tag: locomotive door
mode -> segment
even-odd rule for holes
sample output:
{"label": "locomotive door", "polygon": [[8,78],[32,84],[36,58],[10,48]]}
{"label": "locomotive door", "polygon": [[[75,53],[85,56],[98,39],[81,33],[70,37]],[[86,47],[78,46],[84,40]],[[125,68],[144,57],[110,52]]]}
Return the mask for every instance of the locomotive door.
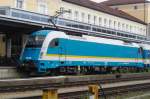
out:
{"label": "locomotive door", "polygon": [[138,50],[138,54],[137,63],[142,62],[144,63],[144,55],[143,48],[141,46]]}
{"label": "locomotive door", "polygon": [[66,50],[65,46],[62,41],[59,40],[60,45],[59,48],[59,61],[60,65],[61,65],[65,64],[66,60]]}
{"label": "locomotive door", "polygon": [[66,54],[65,47],[63,43],[59,38],[56,38],[52,40],[49,46],[52,48],[55,53],[56,55],[57,53],[57,58],[59,63],[61,64],[59,65],[63,65],[65,62],[66,58]]}

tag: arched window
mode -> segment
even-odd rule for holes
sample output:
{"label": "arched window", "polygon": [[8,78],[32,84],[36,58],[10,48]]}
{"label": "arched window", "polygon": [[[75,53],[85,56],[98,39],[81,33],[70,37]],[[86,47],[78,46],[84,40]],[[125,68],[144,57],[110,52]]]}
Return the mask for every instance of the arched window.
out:
{"label": "arched window", "polygon": [[79,20],[79,13],[80,12],[76,11],[74,13],[74,20],[77,21]]}
{"label": "arched window", "polygon": [[71,21],[72,17],[72,10],[71,9],[67,10],[71,13],[68,13],[68,19],[70,19]]}
{"label": "arched window", "polygon": [[85,22],[85,13],[81,13],[81,21],[84,22]]}
{"label": "arched window", "polygon": [[94,15],[94,25],[96,25],[97,19],[96,15],[95,17]]}
{"label": "arched window", "polygon": [[102,19],[103,18],[99,17],[99,26],[103,25],[102,24]]}
{"label": "arched window", "polygon": [[88,14],[88,22],[90,25],[91,21],[91,16],[92,15]]}
{"label": "arched window", "polygon": [[49,47],[55,47],[59,46],[59,40],[60,39],[56,38],[54,39],[50,42]]}
{"label": "arched window", "polygon": [[107,19],[105,17],[104,22],[104,26],[107,26]]}

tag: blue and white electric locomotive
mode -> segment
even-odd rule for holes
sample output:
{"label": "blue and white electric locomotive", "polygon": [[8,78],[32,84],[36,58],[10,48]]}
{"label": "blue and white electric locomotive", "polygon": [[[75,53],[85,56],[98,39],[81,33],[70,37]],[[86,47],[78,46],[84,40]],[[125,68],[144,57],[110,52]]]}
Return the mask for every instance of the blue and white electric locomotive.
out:
{"label": "blue and white electric locomotive", "polygon": [[86,35],[79,36],[69,35],[65,33],[60,31],[48,30],[41,30],[35,32],[30,35],[25,47],[22,52],[20,59],[23,65],[24,66],[25,66],[32,71],[32,68],[37,68],[35,69],[39,72],[47,72],[48,70],[57,68],[62,67],[76,66],[85,67],[131,67],[137,67],[142,68],[149,65],[150,63],[149,59],[150,57],[150,46],[148,45],[141,45],[134,43],[127,43],[123,41],[119,40],[108,39],[99,37],[95,37]]}

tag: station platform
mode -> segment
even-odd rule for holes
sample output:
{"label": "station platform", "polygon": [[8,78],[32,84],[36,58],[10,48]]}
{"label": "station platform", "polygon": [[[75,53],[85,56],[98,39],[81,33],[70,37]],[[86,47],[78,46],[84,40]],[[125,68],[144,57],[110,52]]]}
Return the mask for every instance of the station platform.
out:
{"label": "station platform", "polygon": [[20,77],[20,75],[17,71],[16,67],[14,66],[8,66],[10,67],[6,66],[0,66],[0,79],[5,79],[18,78]]}

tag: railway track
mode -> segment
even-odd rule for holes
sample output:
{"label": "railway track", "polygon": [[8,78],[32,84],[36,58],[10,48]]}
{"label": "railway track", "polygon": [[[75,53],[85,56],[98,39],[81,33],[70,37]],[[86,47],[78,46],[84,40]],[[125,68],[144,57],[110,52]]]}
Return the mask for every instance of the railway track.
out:
{"label": "railway track", "polygon": [[[103,89],[105,94],[105,96],[104,96],[101,89],[99,92],[99,96],[105,98],[103,97],[107,96],[105,97],[108,99],[110,98],[107,98],[107,97],[111,96],[116,96],[114,95],[118,96],[116,95],[122,95],[130,92],[145,91],[150,91],[150,83],[146,83],[144,84],[140,84],[134,85],[124,86],[109,88],[105,88]],[[82,91],[84,92],[78,91],[80,92],[76,92],[61,94],[59,95],[59,99],[82,99],[82,97],[87,97],[89,95],[88,92],[89,91]],[[35,99],[39,99],[42,97],[38,97]],[[34,97],[30,98],[32,99]]]}
{"label": "railway track", "polygon": [[117,75],[100,75],[82,76],[67,76],[49,77],[32,78],[18,79],[4,80],[0,80],[0,92],[4,92],[21,91],[25,91],[30,89],[31,90],[39,89],[50,88],[57,88],[66,87],[77,86],[93,84],[105,84],[119,82],[131,81],[142,80],[150,79],[150,73],[140,74],[136,74],[137,73],[133,74],[124,74],[118,78],[115,76],[119,76]]}
{"label": "railway track", "polygon": [[[102,85],[106,98],[109,99],[108,97],[112,96],[125,94],[130,92],[145,91],[149,91],[150,89],[150,81],[149,83],[137,84],[136,85],[132,84],[131,86],[131,84],[124,86],[126,85],[120,86],[111,87],[106,85]],[[83,91],[78,91],[74,92],[62,93],[59,94],[59,99],[86,99],[87,96],[88,98],[89,94],[87,90],[85,92],[85,90]],[[17,98],[20,99],[41,99],[42,95],[41,97],[41,93],[39,96],[32,97],[22,98]],[[99,96],[104,98],[104,96],[101,89],[100,88],[99,95]]]}
{"label": "railway track", "polygon": [[[43,95],[42,94],[42,90],[46,88],[56,88],[60,89],[59,91],[60,95],[63,94],[67,93],[67,94],[75,92],[80,92],[80,93],[88,90],[88,87],[86,86],[93,84],[102,84],[106,92],[106,93],[110,94],[116,91],[111,90],[110,92],[111,87],[117,89],[117,93],[119,90],[119,92],[121,91],[131,83],[128,82],[134,82],[134,83],[131,84],[129,88],[131,88],[131,86],[145,84],[147,84],[147,87],[150,87],[150,75],[149,73],[146,73],[142,74],[126,74],[119,77],[121,78],[116,78],[116,75],[102,75],[84,76],[69,76],[47,77],[36,78],[22,79],[3,80],[0,80],[0,94],[1,98],[2,96],[6,97],[6,96],[10,95],[10,97],[17,94],[19,95],[15,97],[16,98],[20,96],[25,97],[31,97],[27,95],[28,96],[21,95],[23,94],[25,94],[25,92],[31,92],[33,96],[34,97]],[[34,90],[36,94],[34,96]],[[124,86],[124,88],[120,88],[123,86]],[[125,83],[128,83],[126,86]],[[141,82],[146,81],[143,83]],[[119,85],[121,85],[122,86],[117,86]],[[135,83],[137,82],[138,80],[138,83]],[[114,86],[115,84],[116,86]],[[144,86],[146,85],[142,85]],[[22,91],[22,94],[21,93]]]}

